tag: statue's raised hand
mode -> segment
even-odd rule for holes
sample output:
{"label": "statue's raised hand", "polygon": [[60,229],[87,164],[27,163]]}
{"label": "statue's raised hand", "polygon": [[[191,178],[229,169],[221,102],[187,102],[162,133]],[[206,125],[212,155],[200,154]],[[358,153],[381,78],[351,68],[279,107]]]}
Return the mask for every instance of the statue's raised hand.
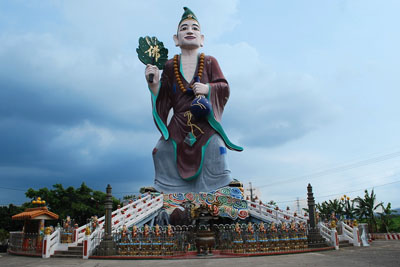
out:
{"label": "statue's raised hand", "polygon": [[207,95],[209,92],[209,88],[207,84],[204,84],[199,82],[195,82],[193,85],[193,91],[195,95]]}
{"label": "statue's raised hand", "polygon": [[[148,81],[148,86],[155,96],[156,95],[158,94],[160,75],[160,72],[157,66],[149,64],[147,64],[145,70],[145,76],[147,83]],[[150,80],[150,76],[152,76],[152,80]]]}
{"label": "statue's raised hand", "polygon": [[[157,83],[158,85],[160,75],[159,74],[160,72],[157,66],[149,64],[147,64],[145,70],[145,77],[147,82],[150,83]],[[153,75],[153,81],[150,81],[150,75]]]}

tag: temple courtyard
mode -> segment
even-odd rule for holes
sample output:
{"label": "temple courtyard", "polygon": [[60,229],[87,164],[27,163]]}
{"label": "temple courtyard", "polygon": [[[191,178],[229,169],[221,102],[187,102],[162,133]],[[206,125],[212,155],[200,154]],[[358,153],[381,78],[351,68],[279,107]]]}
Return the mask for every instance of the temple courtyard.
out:
{"label": "temple courtyard", "polygon": [[0,266],[4,267],[9,266],[32,266],[36,267],[53,266],[79,266],[88,267],[123,266],[189,266],[193,267],[200,266],[216,266],[220,267],[227,266],[232,267],[232,265],[237,266],[292,266],[350,266],[354,267],[361,266],[400,266],[400,241],[381,241],[375,240],[370,247],[345,247],[338,250],[331,250],[314,253],[307,253],[286,255],[232,258],[214,258],[210,257],[206,258],[171,260],[87,260],[72,258],[54,258],[44,259],[37,257],[31,257],[8,255],[4,253],[0,254]]}

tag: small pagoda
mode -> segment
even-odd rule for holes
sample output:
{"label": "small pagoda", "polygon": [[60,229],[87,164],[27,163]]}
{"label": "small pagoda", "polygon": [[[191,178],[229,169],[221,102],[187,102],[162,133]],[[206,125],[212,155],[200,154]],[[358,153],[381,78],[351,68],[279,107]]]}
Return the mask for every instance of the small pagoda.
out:
{"label": "small pagoda", "polygon": [[[40,253],[41,253],[42,243],[44,232],[45,220],[56,220],[60,217],[58,215],[48,210],[47,206],[38,206],[40,207],[28,208],[23,212],[12,216],[12,220],[24,220],[24,225],[23,229],[21,233],[13,233],[14,238],[11,238],[10,247],[11,252]],[[39,196],[36,200],[32,201],[33,204],[45,205],[45,201],[41,200]]]}

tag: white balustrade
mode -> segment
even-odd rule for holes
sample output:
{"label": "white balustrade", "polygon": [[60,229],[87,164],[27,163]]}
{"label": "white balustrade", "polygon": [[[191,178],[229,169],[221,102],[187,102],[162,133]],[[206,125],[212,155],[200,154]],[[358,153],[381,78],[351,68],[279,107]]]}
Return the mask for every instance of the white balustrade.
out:
{"label": "white balustrade", "polygon": [[346,223],[342,221],[339,223],[342,231],[342,233],[339,237],[340,240],[347,240],[355,246],[360,246],[361,244],[358,227],[352,227],[346,224]]}
{"label": "white balustrade", "polygon": [[[131,217],[135,211],[144,205],[147,201],[151,199],[151,195],[147,195],[143,197],[112,212],[112,221],[118,220],[124,217],[126,217],[127,214],[131,214]],[[81,243],[85,237],[85,231],[87,224],[86,224],[76,229],[77,233],[77,236],[76,243]],[[98,225],[102,228],[104,227],[105,217],[106,216],[101,216],[103,217],[98,218]]]}
{"label": "white balustrade", "polygon": [[340,249],[339,248],[339,242],[338,235],[336,229],[331,229],[325,225],[321,222],[319,222],[318,225],[318,227],[322,236],[330,245],[335,247],[336,250]]}
{"label": "white balustrade", "polygon": [[[87,224],[86,224],[74,229],[74,242],[67,244],[61,244],[61,232],[58,227],[51,235],[45,235],[43,242],[42,258],[48,258],[53,255],[55,250],[68,250],[68,246],[75,246],[79,243],[84,243],[84,254],[83,258],[88,258],[99,244],[104,233],[104,228],[105,216],[103,216],[98,219],[98,227],[92,232],[90,236],[85,236]],[[156,197],[153,197],[149,194],[135,201],[124,206],[112,212],[112,231],[117,231],[125,225],[129,227],[140,222],[153,214],[163,207],[163,194]]]}
{"label": "white balustrade", "polygon": [[[361,241],[361,244],[364,246],[370,246],[368,240],[367,232],[368,230],[368,224],[364,223],[361,223],[358,228],[359,229],[359,233]],[[361,229],[361,233],[360,235],[360,231]]]}
{"label": "white balustrade", "polygon": [[90,235],[85,235],[85,237],[83,241],[83,259],[88,259],[93,253],[96,247],[99,245],[104,234],[104,228],[97,227]]}
{"label": "white balustrade", "polygon": [[54,252],[59,244],[60,244],[60,237],[61,233],[60,228],[56,228],[56,229],[53,233],[49,235],[45,235],[43,240],[42,251],[42,258],[49,258],[52,254],[53,256]]}
{"label": "white balustrade", "polygon": [[112,232],[117,231],[125,225],[129,227],[140,222],[156,212],[157,211],[162,208],[163,204],[163,197],[164,196],[160,195],[154,198],[149,198],[133,206],[126,210],[122,213],[117,215],[113,219]]}
{"label": "white balustrade", "polygon": [[[153,198],[151,195],[146,195],[148,196],[142,198],[119,209],[118,209],[112,213],[112,232],[116,232],[124,226],[129,227],[142,221],[150,216],[156,212],[163,207],[163,194]],[[101,238],[104,234],[104,216],[99,219],[99,225],[93,233],[89,236],[83,236],[83,240],[84,244],[83,249],[83,258],[86,259],[90,257],[93,253],[96,247],[100,244]]]}
{"label": "white balustrade", "polygon": [[285,222],[289,223],[293,221],[298,222],[298,223],[302,222],[306,223],[307,222],[307,218],[306,217],[295,214],[289,211],[285,211],[277,209],[271,205],[265,204],[259,204],[254,202],[248,201],[247,202],[250,215],[259,219],[263,221],[265,221],[277,223]]}

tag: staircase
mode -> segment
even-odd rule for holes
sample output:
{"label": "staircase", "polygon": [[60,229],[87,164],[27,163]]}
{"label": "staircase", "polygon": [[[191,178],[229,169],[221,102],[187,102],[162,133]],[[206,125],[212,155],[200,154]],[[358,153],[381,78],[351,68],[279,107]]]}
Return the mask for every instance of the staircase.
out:
{"label": "staircase", "polygon": [[[135,224],[136,226],[143,224],[152,218],[156,216],[158,211],[162,208],[163,204],[163,195],[154,196],[147,194],[133,202],[130,203],[112,212],[112,231],[117,231],[125,225],[129,227]],[[87,224],[86,224],[76,229],[77,234],[76,241],[80,243],[83,242],[85,235]],[[103,232],[104,228],[105,216],[101,216],[103,217],[98,218],[98,225]]]}
{"label": "staircase", "polygon": [[339,241],[339,247],[341,248],[346,247],[350,247],[355,246],[347,240],[341,240],[343,241]]}
{"label": "staircase", "polygon": [[56,250],[54,254],[50,256],[53,258],[82,258],[83,256],[83,245],[84,244],[80,243],[76,246],[74,246],[68,247],[68,250]]}
{"label": "staircase", "polygon": [[361,246],[361,241],[359,233],[358,226],[354,226],[354,227],[347,224],[343,220],[338,223],[339,240],[339,246],[341,247],[356,246]]}
{"label": "staircase", "polygon": [[248,200],[247,203],[250,216],[258,219],[264,222],[275,223],[279,224],[283,222],[290,223],[294,221],[298,223],[307,223],[308,217],[302,216],[292,212],[279,209],[271,205],[267,204],[252,202]]}

